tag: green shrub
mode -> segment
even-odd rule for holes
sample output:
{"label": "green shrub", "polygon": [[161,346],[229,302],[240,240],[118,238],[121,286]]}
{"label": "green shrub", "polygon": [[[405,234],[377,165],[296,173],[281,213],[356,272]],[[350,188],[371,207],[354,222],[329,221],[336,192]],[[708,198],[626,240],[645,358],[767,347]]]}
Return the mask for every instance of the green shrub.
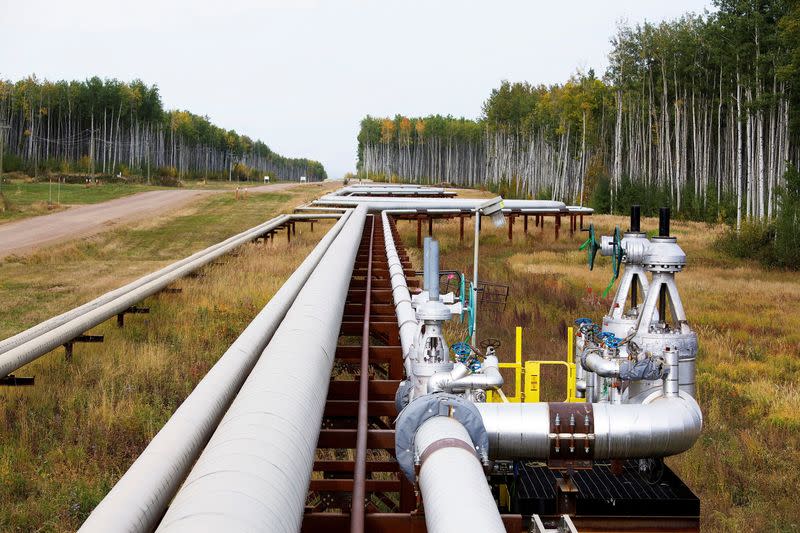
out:
{"label": "green shrub", "polygon": [[778,193],[778,213],[775,219],[770,221],[743,221],[738,233],[733,226],[715,242],[718,248],[734,257],[757,259],[767,268],[775,268],[796,270],[800,269],[800,171],[792,167],[785,173],[786,185]]}
{"label": "green shrub", "polygon": [[156,169],[156,175],[160,177],[169,178],[177,178],[178,174],[177,169],[173,166],[164,166]]}
{"label": "green shrub", "polygon": [[600,176],[597,181],[592,191],[589,201],[590,207],[594,209],[597,214],[605,214],[610,212],[611,204],[610,191],[610,180],[608,176]]}

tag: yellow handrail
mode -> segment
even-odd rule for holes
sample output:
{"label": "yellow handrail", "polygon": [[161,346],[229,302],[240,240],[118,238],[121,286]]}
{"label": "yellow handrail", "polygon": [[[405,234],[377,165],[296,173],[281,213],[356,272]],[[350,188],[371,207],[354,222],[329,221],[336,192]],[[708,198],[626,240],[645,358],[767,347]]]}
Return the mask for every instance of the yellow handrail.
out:
{"label": "yellow handrail", "polygon": [[541,383],[541,369],[543,365],[564,365],[567,370],[567,389],[566,402],[582,402],[586,399],[576,397],[576,367],[573,361],[574,351],[574,331],[572,327],[568,327],[567,338],[567,354],[566,361],[554,360],[522,361],[522,328],[517,326],[515,342],[515,363],[499,363],[499,368],[514,369],[514,396],[506,396],[500,389],[496,392],[487,391],[487,401],[494,402],[518,403],[520,402],[531,403],[540,401]]}

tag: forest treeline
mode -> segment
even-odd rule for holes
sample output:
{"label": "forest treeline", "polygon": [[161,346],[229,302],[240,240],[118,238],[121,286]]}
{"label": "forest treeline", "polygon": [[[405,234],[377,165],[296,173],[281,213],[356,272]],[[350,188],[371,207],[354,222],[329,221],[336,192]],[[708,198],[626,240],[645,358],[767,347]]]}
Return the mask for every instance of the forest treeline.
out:
{"label": "forest treeline", "polygon": [[162,176],[172,178],[213,179],[259,179],[265,174],[279,179],[296,180],[305,175],[310,180],[324,180],[327,175],[322,164],[313,160],[284,157],[274,152],[263,142],[212,124],[207,117],[180,110],[165,110],[156,85],[149,86],[139,80],[130,82],[94,77],[85,81],[56,81],[40,80],[34,76],[14,82],[0,80],[0,145],[4,150],[3,171],[23,171],[33,175],[50,172],[116,175]]}
{"label": "forest treeline", "polygon": [[583,205],[590,204],[604,211],[619,211],[633,201],[642,202],[647,210],[669,203],[684,217],[740,223],[744,220],[768,220],[776,216],[785,186],[787,170],[800,160],[800,3],[794,1],[716,0],[714,13],[687,16],[657,24],[621,25],[612,39],[608,71],[600,78],[592,71],[578,73],[564,83],[550,86],[504,82],[485,100],[480,120],[435,116],[416,118],[364,118],[359,135],[359,173],[378,177],[488,187],[511,196],[550,198]]}

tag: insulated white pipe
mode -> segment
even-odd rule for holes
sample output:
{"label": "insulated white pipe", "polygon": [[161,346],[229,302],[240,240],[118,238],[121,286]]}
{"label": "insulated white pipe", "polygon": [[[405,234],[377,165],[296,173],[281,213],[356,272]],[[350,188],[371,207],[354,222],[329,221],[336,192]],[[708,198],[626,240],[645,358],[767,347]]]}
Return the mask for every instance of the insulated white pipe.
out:
{"label": "insulated white pipe", "polygon": [[[349,206],[365,204],[372,211],[390,209],[412,209],[421,210],[434,209],[438,210],[447,209],[457,209],[467,211],[473,211],[486,202],[485,199],[445,198],[377,198],[361,196],[344,196],[326,195],[314,201],[313,205],[328,205]],[[504,212],[515,211],[526,211],[531,213],[542,212],[549,213],[555,211],[568,213],[567,207],[563,202],[540,200],[504,200]],[[587,208],[586,213],[590,213],[593,211]]]}
{"label": "insulated white pipe", "polygon": [[438,372],[429,378],[427,385],[427,393],[432,393],[441,391],[448,392],[461,392],[467,389],[498,390],[505,383],[498,367],[498,359],[494,356],[488,356],[484,359],[482,373],[470,373],[463,363],[456,363],[452,371],[448,372]]}
{"label": "insulated white pipe", "polygon": [[585,355],[583,362],[578,364],[588,371],[595,373],[600,376],[605,377],[619,377],[620,373],[620,359],[605,359],[600,353],[594,352],[590,352]]}
{"label": "insulated white pipe", "polygon": [[240,240],[243,236],[263,233],[286,220],[287,215],[281,215],[264,223],[209,247],[183,259],[116,289],[106,293],[91,301],[55,317],[51,318],[0,342],[0,354],[4,353],[61,325],[79,316],[121,296],[151,281],[159,278],[172,272],[178,268],[199,258],[209,255],[231,243]]}
{"label": "insulated white pipe", "polygon": [[103,533],[116,530],[132,532],[152,531],[159,520],[233,399],[302,288],[350,216],[349,211],[334,225],[249,325],[198,384],[128,470],[90,515],[79,531],[86,533],[91,532]]}
{"label": "insulated white pipe", "polygon": [[421,494],[424,501],[426,526],[429,533],[473,532],[506,532],[480,461],[476,455],[474,445],[466,429],[455,419],[436,415],[424,422],[417,431],[414,440],[417,456],[422,458],[418,479]]}
{"label": "insulated white pipe", "polygon": [[234,249],[273,229],[291,220],[297,220],[327,218],[337,218],[342,215],[300,215],[282,215],[254,228],[224,241],[222,245],[215,245],[211,251],[200,252],[164,269],[102,296],[86,304],[38,325],[7,340],[10,348],[0,355],[0,377],[8,375],[28,363],[82,334],[108,319],[161,290],[173,282],[202,267]]}
{"label": "insulated white pipe", "polygon": [[419,327],[412,304],[411,297],[407,284],[405,274],[396,248],[389,221],[389,211],[383,211],[381,214],[386,252],[393,297],[398,324],[402,349],[407,376],[411,375],[409,354],[411,353],[417,331]]}
{"label": "insulated white pipe", "polygon": [[[665,457],[682,453],[692,447],[699,436],[702,428],[702,415],[699,405],[690,395],[681,392],[679,396],[663,396],[660,391],[642,404],[622,404],[592,403],[594,430],[594,459],[615,459]],[[550,451],[550,426],[549,405],[545,403],[483,403],[475,404],[482,417],[489,439],[490,458],[509,459],[548,459]]]}
{"label": "insulated white pipe", "polygon": [[159,531],[300,531],[304,508],[348,289],[366,218],[366,207],[360,207],[355,210],[302,289],[181,488],[173,500],[158,528]]}

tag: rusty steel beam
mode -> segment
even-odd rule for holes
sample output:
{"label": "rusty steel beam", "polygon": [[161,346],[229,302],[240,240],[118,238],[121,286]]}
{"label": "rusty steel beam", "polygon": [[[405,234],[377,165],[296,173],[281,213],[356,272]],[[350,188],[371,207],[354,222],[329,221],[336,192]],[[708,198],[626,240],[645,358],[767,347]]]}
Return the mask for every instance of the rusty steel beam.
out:
{"label": "rusty steel beam", "polygon": [[[383,362],[390,361],[394,358],[402,358],[402,348],[398,345],[392,346],[371,346],[369,349],[370,351],[369,358]],[[358,346],[337,346],[336,357],[346,360],[352,361],[359,357],[360,349]]]}
{"label": "rusty steel beam", "polygon": [[[353,507],[351,507],[351,533],[363,533],[364,529],[363,520],[364,501],[367,492],[399,492],[400,488],[400,479],[378,480],[365,480],[361,500],[362,516],[360,521],[352,514],[355,509],[356,499],[355,487],[353,479],[333,478],[335,479],[312,479],[310,482],[309,490],[317,492],[353,492]],[[357,530],[353,524],[359,526]]]}
{"label": "rusty steel beam", "polygon": [[[365,530],[374,533],[427,533],[424,513],[402,512],[400,513],[371,513],[366,516],[365,525]],[[340,513],[317,513],[304,514],[301,532],[308,533],[323,531],[327,533],[334,533],[347,532],[350,520],[349,515]],[[505,514],[500,516],[508,533],[522,533],[526,531],[523,527],[522,515],[516,514]]]}
{"label": "rusty steel beam", "polygon": [[370,323],[371,313],[372,260],[375,228],[375,215],[371,215],[371,224],[369,241],[368,260],[364,306],[364,313],[362,332],[361,359],[359,383],[358,418],[354,475],[352,491],[351,518],[351,533],[362,533],[364,529],[364,507],[366,487],[366,462],[369,402],[368,401]]}
{"label": "rusty steel beam", "polygon": [[[375,400],[394,400],[396,391],[399,386],[400,380],[370,380],[368,386],[369,396]],[[357,397],[358,391],[358,382],[354,381],[331,381],[329,387],[329,398],[334,399],[344,399]]]}
{"label": "rusty steel beam", "polygon": [[[355,448],[357,433],[357,429],[321,429],[318,442],[318,448]],[[375,429],[369,429],[367,433],[367,447],[377,449],[394,450],[395,444],[395,434],[394,430]]]}
{"label": "rusty steel beam", "polygon": [[[332,473],[339,472],[349,473],[354,471],[354,461],[340,460],[319,460],[314,463],[313,470]],[[365,464],[366,471],[370,473],[375,472],[399,472],[399,466],[396,461],[390,460],[388,461],[367,461]]]}
{"label": "rusty steel beam", "polygon": [[[338,417],[347,416],[360,416],[360,401],[354,400],[328,400],[325,407],[324,416]],[[394,400],[368,400],[369,416],[388,416],[393,417],[397,416],[396,406]]]}
{"label": "rusty steel beam", "polygon": [[[394,316],[394,306],[390,304],[371,302],[370,309],[371,314]],[[362,315],[365,307],[363,303],[346,303],[344,314],[347,315]]]}

